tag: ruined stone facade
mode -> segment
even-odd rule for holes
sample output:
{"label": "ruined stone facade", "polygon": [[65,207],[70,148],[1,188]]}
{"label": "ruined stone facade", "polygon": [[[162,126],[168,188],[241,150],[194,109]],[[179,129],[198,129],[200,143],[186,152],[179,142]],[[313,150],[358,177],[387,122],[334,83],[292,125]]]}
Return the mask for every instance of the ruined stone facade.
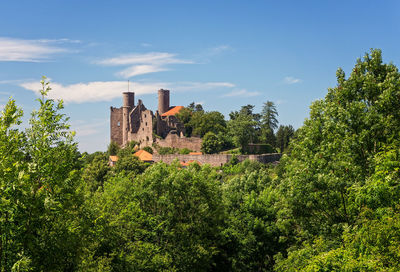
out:
{"label": "ruined stone facade", "polygon": [[[123,104],[121,108],[110,107],[110,137],[112,141],[123,147],[132,141],[138,142],[141,148],[145,146],[151,146],[155,143],[162,147],[188,148],[194,151],[200,151],[201,145],[201,139],[196,137],[188,138],[184,137],[184,126],[179,121],[175,115],[183,106],[170,107],[170,91],[162,89],[158,91],[158,109],[154,115],[152,111],[147,109],[140,99],[135,107],[134,92],[123,92]],[[155,127],[155,132],[161,138],[153,136],[153,122],[156,122]]]}

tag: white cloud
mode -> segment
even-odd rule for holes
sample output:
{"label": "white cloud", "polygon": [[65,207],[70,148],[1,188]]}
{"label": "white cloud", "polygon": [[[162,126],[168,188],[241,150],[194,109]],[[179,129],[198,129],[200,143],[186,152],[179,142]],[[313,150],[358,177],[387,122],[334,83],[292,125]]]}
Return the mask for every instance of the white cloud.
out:
{"label": "white cloud", "polygon": [[169,70],[168,69],[161,66],[153,65],[135,65],[137,66],[132,66],[126,69],[119,72],[118,75],[124,78],[129,78],[138,75],[151,73],[163,71]]}
{"label": "white cloud", "polygon": [[232,92],[222,95],[222,97],[251,97],[260,95],[260,93],[258,92],[251,92],[245,89],[240,89],[242,90],[233,90]]}
{"label": "white cloud", "polygon": [[302,80],[300,79],[289,76],[284,78],[284,82],[287,84],[294,84],[302,82]]}
{"label": "white cloud", "polygon": [[55,54],[60,53],[68,52],[68,49],[52,45],[56,43],[62,43],[67,42],[67,39],[53,40],[27,40],[10,38],[0,37],[0,62],[10,61],[17,62],[39,62],[49,60],[51,56]]}
{"label": "white cloud", "polygon": [[217,46],[210,49],[210,53],[211,55],[215,55],[228,51],[233,51],[232,47],[231,47],[228,45],[219,45],[221,46]]}
{"label": "white cloud", "polygon": [[152,53],[138,54],[132,54],[122,55],[118,57],[106,59],[97,62],[97,64],[108,66],[130,66],[116,74],[124,78],[129,78],[138,75],[170,70],[165,66],[173,64],[192,64],[194,61],[180,59],[176,57],[176,54],[167,53],[163,52],[150,52]]}
{"label": "white cloud", "polygon": [[[127,81],[97,81],[99,82],[80,83],[68,85],[63,85],[59,83],[53,82],[50,85],[52,89],[49,93],[49,97],[53,99],[62,99],[67,103],[82,103],[91,102],[108,101],[121,96],[121,93],[127,90]],[[159,89],[164,88],[179,92],[190,91],[196,91],[217,90],[223,88],[230,88],[234,87],[234,84],[227,82],[157,82],[131,82],[131,89],[137,95],[156,93]],[[26,82],[19,85],[23,88],[34,92],[38,94],[41,87],[41,83],[34,81],[36,82]]]}

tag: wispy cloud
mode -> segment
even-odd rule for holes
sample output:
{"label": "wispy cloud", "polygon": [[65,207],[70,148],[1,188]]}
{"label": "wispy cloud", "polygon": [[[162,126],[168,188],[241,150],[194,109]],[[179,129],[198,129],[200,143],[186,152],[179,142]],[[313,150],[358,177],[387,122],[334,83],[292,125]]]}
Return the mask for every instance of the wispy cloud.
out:
{"label": "wispy cloud", "polygon": [[122,55],[118,57],[106,59],[97,62],[97,64],[108,66],[130,66],[116,74],[124,78],[128,78],[139,75],[169,70],[168,65],[177,64],[191,64],[194,62],[189,60],[185,60],[178,58],[176,54],[161,52],[150,52],[152,53],[136,54],[132,54]]}
{"label": "wispy cloud", "polygon": [[[49,93],[49,97],[53,99],[62,99],[67,103],[82,103],[91,102],[108,101],[121,96],[121,93],[127,89],[127,81],[98,81],[96,82],[82,83],[67,85],[63,85],[52,81],[51,86],[52,89]],[[150,94],[155,93],[162,88],[166,88],[177,92],[217,90],[220,90],[224,88],[231,88],[235,86],[234,84],[227,82],[132,82],[132,89],[137,95]],[[35,81],[36,82],[26,82],[19,85],[25,89],[32,91],[39,95],[40,83]]]}
{"label": "wispy cloud", "polygon": [[209,52],[211,55],[215,55],[220,54],[227,51],[233,51],[233,48],[231,46],[227,45],[220,45],[209,49]]}
{"label": "wispy cloud", "polygon": [[240,89],[242,90],[234,90],[228,93],[221,96],[222,97],[252,97],[260,95],[260,93],[256,91],[252,92],[245,89]]}
{"label": "wispy cloud", "polygon": [[298,78],[294,78],[294,77],[289,76],[284,78],[284,82],[287,84],[294,84],[302,82],[302,80]]}
{"label": "wispy cloud", "polygon": [[39,62],[48,61],[53,55],[61,53],[69,52],[70,50],[66,48],[58,46],[63,43],[76,43],[80,41],[74,40],[64,39],[48,40],[44,39],[32,40],[17,39],[13,38],[0,37],[0,62]]}

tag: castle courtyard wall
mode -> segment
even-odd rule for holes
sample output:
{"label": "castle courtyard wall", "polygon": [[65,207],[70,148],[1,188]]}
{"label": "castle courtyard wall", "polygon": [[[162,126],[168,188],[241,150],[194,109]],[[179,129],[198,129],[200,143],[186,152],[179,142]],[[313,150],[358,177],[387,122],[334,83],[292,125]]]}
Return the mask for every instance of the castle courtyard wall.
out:
{"label": "castle courtyard wall", "polygon": [[231,160],[232,156],[236,156],[239,162],[241,162],[247,159],[254,161],[257,161],[263,163],[271,163],[280,160],[282,154],[278,153],[270,153],[272,154],[252,155],[242,155],[220,154],[213,154],[191,155],[185,155],[175,154],[163,155],[153,154],[153,161],[158,162],[162,161],[168,164],[172,163],[176,159],[182,162],[186,163],[190,161],[196,161],[202,164],[208,164],[212,166],[221,166],[226,163],[227,163]]}

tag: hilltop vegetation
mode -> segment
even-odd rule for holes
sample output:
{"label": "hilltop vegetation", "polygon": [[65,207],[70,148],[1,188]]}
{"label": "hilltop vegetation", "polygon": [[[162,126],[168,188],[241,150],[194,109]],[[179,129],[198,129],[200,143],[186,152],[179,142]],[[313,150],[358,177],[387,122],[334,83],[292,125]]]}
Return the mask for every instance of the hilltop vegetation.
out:
{"label": "hilltop vegetation", "polygon": [[[121,150],[111,144],[108,152],[97,152],[93,154],[79,154],[68,125],[68,118],[59,112],[64,106],[46,98],[50,85],[43,79],[38,111],[33,112],[27,130],[20,129],[21,110],[11,98],[0,115],[0,271],[400,271],[400,265],[400,205],[400,73],[395,65],[383,63],[380,50],[373,50],[362,59],[358,59],[348,78],[340,68],[337,73],[337,85],[329,89],[325,98],[311,104],[310,116],[296,133],[279,165],[275,166],[246,161],[239,163],[233,161],[219,168],[193,164],[184,169],[177,163],[170,165],[162,163],[151,165],[142,162],[132,155],[134,151],[131,145]],[[202,110],[194,106],[186,124],[192,128],[192,133],[203,133],[215,146],[219,147],[219,137],[231,127],[235,127],[236,135],[230,135],[239,146],[242,137],[272,139],[277,125],[272,118],[262,117],[274,115],[273,105],[266,103],[260,116],[252,112],[252,107],[246,105],[238,112],[233,112],[230,121],[213,126],[217,131],[206,131],[194,126],[193,117]],[[284,148],[293,133],[291,128],[283,128],[278,145]],[[259,129],[243,136],[240,125],[256,128],[258,119]],[[108,157],[117,154],[119,158],[115,167],[108,166]],[[219,120],[218,114],[212,113],[213,118]]]}

